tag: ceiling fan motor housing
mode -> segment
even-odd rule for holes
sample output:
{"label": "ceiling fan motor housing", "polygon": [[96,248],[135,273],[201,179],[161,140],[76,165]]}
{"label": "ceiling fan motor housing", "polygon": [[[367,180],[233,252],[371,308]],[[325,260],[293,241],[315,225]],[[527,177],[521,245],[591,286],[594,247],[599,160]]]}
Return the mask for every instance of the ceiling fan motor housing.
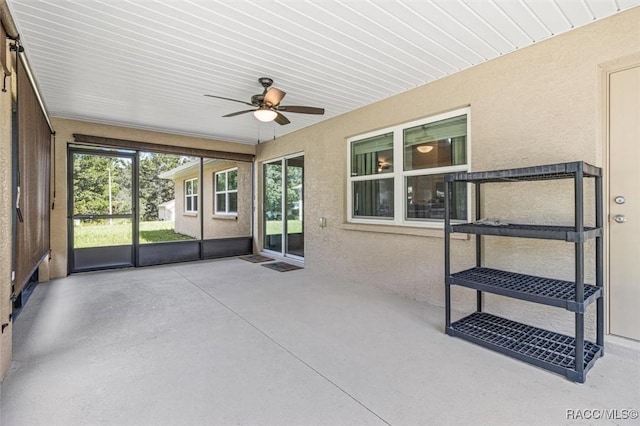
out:
{"label": "ceiling fan motor housing", "polygon": [[257,106],[261,106],[264,102],[264,94],[256,94],[251,97],[251,103]]}
{"label": "ceiling fan motor housing", "polygon": [[263,78],[259,78],[258,80],[262,86],[266,89],[272,85],[273,84],[273,80],[271,78],[261,77]]}

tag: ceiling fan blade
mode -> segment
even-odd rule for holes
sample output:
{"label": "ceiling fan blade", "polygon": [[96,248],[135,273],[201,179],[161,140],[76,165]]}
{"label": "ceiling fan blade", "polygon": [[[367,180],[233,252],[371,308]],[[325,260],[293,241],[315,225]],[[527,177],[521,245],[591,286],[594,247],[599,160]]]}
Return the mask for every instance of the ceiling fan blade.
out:
{"label": "ceiling fan blade", "polygon": [[323,115],[325,111],[324,108],[320,108],[304,106],[282,106],[278,107],[279,112],[280,111],[290,112],[294,113],[313,114]]}
{"label": "ceiling fan blade", "polygon": [[251,106],[255,106],[254,105],[248,102],[243,101],[229,98],[214,95],[210,95],[206,94],[204,96],[220,99],[236,102]]}
{"label": "ceiling fan blade", "polygon": [[274,87],[270,87],[264,96],[264,103],[270,107],[274,107],[278,105],[284,97],[286,93]]}
{"label": "ceiling fan blade", "polygon": [[277,115],[275,119],[273,120],[277,123],[281,125],[285,125],[290,123],[290,122],[284,115],[277,111]]}
{"label": "ceiling fan blade", "polygon": [[251,109],[253,110],[245,110],[232,113],[222,116],[223,117],[231,117],[255,111],[255,109]]}

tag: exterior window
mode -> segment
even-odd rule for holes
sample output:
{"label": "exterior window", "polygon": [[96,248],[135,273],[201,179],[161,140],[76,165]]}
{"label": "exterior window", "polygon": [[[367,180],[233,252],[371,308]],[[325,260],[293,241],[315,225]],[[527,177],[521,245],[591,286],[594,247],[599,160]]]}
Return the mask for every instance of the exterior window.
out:
{"label": "exterior window", "polygon": [[[444,217],[444,175],[449,172],[469,171],[468,150],[468,108],[389,128],[376,133],[349,139],[349,222],[382,223],[400,225],[415,225],[442,224]],[[453,188],[452,210],[451,217],[455,220],[467,220],[467,184],[457,182]]]}
{"label": "exterior window", "polygon": [[216,173],[214,178],[215,182],[215,212],[218,214],[237,214],[238,192],[238,181],[237,183],[238,172],[237,168],[235,169],[231,169]]}
{"label": "exterior window", "polygon": [[[414,172],[410,175],[405,176],[405,197],[406,201],[405,218],[409,220],[444,219],[444,173],[449,172],[452,166],[464,166],[466,171],[467,157],[467,114],[403,129],[403,148],[404,170]],[[466,216],[466,184],[454,186],[452,205],[452,219],[464,220]]]}
{"label": "exterior window", "polygon": [[190,213],[196,213],[198,210],[198,178],[187,180],[185,182],[185,206],[184,211]]}
{"label": "exterior window", "polygon": [[394,218],[393,136],[393,132],[381,135],[355,141],[351,145],[351,175],[353,179],[353,213],[354,217]]}

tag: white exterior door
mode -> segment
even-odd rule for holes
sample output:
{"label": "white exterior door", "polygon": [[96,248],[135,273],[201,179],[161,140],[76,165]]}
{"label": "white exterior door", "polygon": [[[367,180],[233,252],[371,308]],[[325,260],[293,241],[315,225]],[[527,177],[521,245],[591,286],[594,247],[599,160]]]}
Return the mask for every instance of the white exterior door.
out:
{"label": "white exterior door", "polygon": [[609,178],[609,242],[610,246],[609,271],[609,322],[611,334],[633,339],[640,340],[640,65],[609,74],[609,147],[610,151]]}

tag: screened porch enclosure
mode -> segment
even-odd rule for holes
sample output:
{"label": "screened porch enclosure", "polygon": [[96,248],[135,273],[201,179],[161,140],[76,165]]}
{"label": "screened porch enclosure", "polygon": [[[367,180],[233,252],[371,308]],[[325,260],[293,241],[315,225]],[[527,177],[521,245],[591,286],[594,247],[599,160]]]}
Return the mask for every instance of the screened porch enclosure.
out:
{"label": "screened porch enclosure", "polygon": [[69,193],[74,195],[69,199],[69,272],[136,266],[143,266],[247,254],[252,253],[252,224],[251,220],[252,200],[252,163],[236,159],[223,159],[149,150],[75,145],[69,147]]}

